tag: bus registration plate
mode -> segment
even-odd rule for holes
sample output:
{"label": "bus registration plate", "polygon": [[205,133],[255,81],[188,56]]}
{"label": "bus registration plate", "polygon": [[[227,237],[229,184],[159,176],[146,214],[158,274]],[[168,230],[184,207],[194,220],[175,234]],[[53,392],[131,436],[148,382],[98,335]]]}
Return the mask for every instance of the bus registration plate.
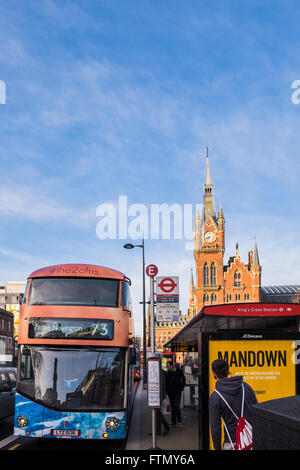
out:
{"label": "bus registration plate", "polygon": [[52,436],[67,437],[78,437],[81,435],[81,431],[80,430],[62,429],[53,429],[51,430],[51,434]]}

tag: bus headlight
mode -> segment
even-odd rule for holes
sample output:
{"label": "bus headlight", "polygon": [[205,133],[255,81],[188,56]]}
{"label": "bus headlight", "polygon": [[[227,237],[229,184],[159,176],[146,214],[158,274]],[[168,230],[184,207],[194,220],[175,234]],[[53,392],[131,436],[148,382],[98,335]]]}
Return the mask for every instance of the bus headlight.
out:
{"label": "bus headlight", "polygon": [[105,425],[107,429],[112,431],[116,430],[119,426],[119,419],[118,419],[115,417],[110,417],[106,419],[105,424]]}
{"label": "bus headlight", "polygon": [[17,423],[19,427],[24,428],[28,425],[28,418],[24,415],[19,415],[17,418]]}

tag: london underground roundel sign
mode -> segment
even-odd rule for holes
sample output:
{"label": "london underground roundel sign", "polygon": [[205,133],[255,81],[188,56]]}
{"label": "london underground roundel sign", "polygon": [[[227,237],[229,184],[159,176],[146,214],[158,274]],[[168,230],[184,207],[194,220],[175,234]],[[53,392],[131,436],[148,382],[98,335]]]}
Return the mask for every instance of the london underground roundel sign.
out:
{"label": "london underground roundel sign", "polygon": [[160,288],[164,293],[168,293],[172,292],[177,285],[172,278],[163,278],[158,285]]}
{"label": "london underground roundel sign", "polygon": [[158,273],[158,269],[156,265],[152,264],[151,264],[146,267],[146,274],[150,277],[155,277]]}

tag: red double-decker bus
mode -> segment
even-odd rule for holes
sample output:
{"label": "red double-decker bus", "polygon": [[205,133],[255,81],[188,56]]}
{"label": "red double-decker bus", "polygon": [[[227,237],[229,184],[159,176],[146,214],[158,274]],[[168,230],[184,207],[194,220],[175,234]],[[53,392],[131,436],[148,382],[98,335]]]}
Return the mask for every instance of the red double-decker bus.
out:
{"label": "red double-decker bus", "polygon": [[18,345],[18,375],[15,405],[15,435],[33,437],[89,439],[124,439],[127,432],[132,401],[134,366],[136,362],[135,349],[131,343],[130,299],[129,290],[130,280],[121,272],[100,266],[77,264],[67,264],[47,267],[36,271],[29,275],[20,314]]}

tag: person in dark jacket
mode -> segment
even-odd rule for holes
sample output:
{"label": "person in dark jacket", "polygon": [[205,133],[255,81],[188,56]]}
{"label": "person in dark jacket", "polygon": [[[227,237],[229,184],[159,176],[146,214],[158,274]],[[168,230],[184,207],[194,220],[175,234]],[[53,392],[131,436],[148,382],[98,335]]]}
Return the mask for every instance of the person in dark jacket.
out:
{"label": "person in dark jacket", "polygon": [[[251,410],[253,405],[257,403],[257,399],[253,390],[246,382],[243,382],[243,376],[238,376],[228,377],[229,373],[229,367],[227,362],[221,359],[218,359],[212,362],[212,372],[216,382],[216,388],[225,399],[237,416],[241,417],[242,397],[243,394],[242,383],[244,387],[244,411],[243,416],[252,426],[252,415]],[[216,450],[222,450],[221,441],[222,418],[224,420],[232,442],[235,446],[235,438],[237,420],[231,411],[217,392],[215,390],[209,398],[209,415],[213,445]],[[226,431],[225,431],[223,450],[233,449]]]}
{"label": "person in dark jacket", "polygon": [[166,393],[169,398],[171,410],[171,424],[176,426],[176,422],[178,427],[182,427],[182,419],[180,407],[181,395],[186,383],[185,377],[183,373],[180,368],[174,367],[171,361],[167,362],[166,387]]}

